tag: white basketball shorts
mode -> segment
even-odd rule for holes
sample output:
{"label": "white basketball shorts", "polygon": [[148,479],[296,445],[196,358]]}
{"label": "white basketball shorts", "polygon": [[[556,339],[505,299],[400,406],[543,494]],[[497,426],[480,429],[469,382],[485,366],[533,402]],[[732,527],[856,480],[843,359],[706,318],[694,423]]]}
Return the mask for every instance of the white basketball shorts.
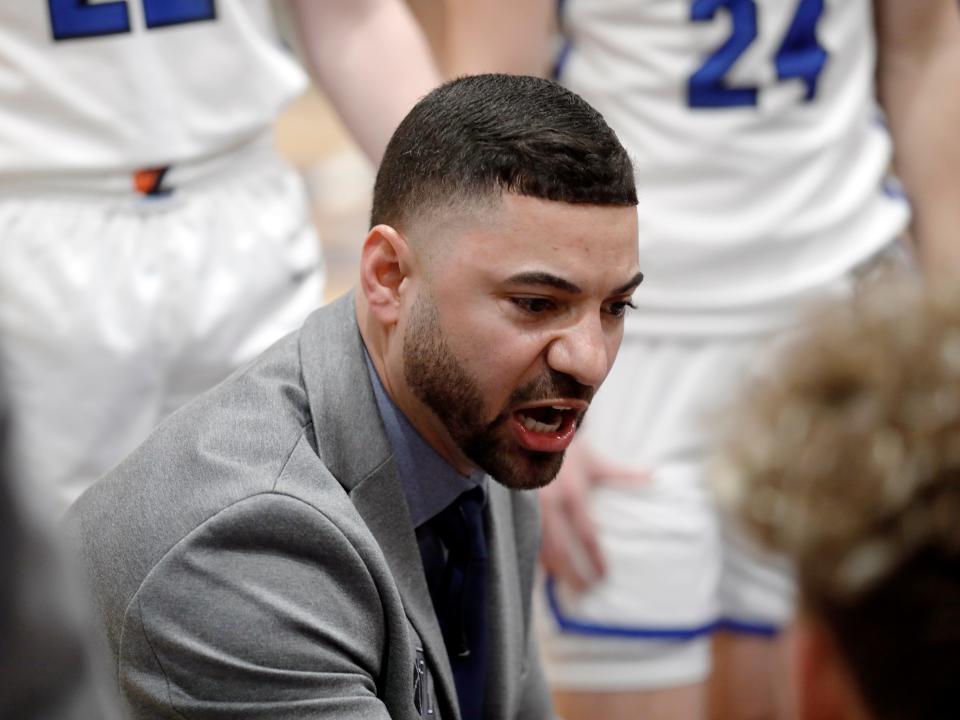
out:
{"label": "white basketball shorts", "polygon": [[9,182],[0,191],[0,373],[10,387],[13,469],[24,481],[51,485],[64,510],[83,490],[139,444],[161,419],[297,327],[322,300],[323,274],[319,242],[311,224],[306,193],[300,177],[267,147],[254,147],[234,158],[222,158],[205,171],[186,173],[190,181],[178,187],[176,167],[167,174],[172,188],[153,195],[84,191],[81,178],[69,190],[20,192]]}
{"label": "white basketball shorts", "polygon": [[598,487],[591,495],[590,509],[607,563],[607,577],[581,594],[548,577],[541,587],[539,622],[548,678],[555,688],[626,691],[681,685],[705,679],[709,669],[711,634],[721,626],[773,637],[790,614],[792,591],[788,573],[779,560],[757,561],[758,551],[725,541],[729,532],[714,509],[711,493],[704,480],[704,465],[710,442],[710,424],[724,421],[717,414],[738,388],[745,369],[762,349],[763,339],[653,339],[633,336],[625,338],[613,370],[593,402],[583,429],[586,438],[601,455],[652,474],[649,483],[637,488]]}

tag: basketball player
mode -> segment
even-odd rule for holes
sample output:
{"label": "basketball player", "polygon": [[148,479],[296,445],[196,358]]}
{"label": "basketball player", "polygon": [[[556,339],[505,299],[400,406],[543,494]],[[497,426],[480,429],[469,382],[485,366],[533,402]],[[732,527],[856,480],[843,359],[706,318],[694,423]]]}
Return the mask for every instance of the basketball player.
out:
{"label": "basketball player", "polygon": [[[280,110],[304,89],[307,77],[280,44],[267,0],[122,0],[99,3],[53,0],[4,4],[0,8],[0,328],[3,367],[11,385],[12,442],[17,474],[27,481],[54,485],[64,506],[140,442],[159,420],[295,327],[322,299],[323,267],[301,180],[273,151],[272,125]],[[438,79],[423,36],[402,0],[298,0],[290,3],[309,67],[372,160],[377,161],[396,122]]]}
{"label": "basketball player", "polygon": [[[791,584],[776,560],[762,557],[720,523],[704,484],[703,460],[721,416],[715,414],[772,342],[792,327],[798,314],[818,299],[846,295],[879,259],[900,253],[911,210],[898,182],[888,174],[892,156],[891,131],[900,147],[896,165],[915,203],[914,229],[922,260],[929,267],[960,265],[954,231],[960,224],[960,147],[954,131],[960,121],[960,94],[953,79],[960,60],[960,21],[956,3],[943,0],[914,2],[851,0],[571,0],[561,3],[561,42],[553,67],[558,78],[601,110],[634,156],[640,199],[640,250],[651,282],[638,293],[619,358],[585,425],[587,444],[571,446],[559,483],[543,494],[547,669],[567,718],[696,718],[707,713],[712,641],[718,655],[711,711],[715,717],[772,717],[777,697],[763,681],[773,661],[774,641],[791,608]],[[553,3],[542,0],[478,3],[448,0],[444,66],[451,75],[480,70],[536,71],[548,45]],[[649,479],[627,483],[611,461]],[[886,118],[875,100],[875,78],[881,95]]]}
{"label": "basketball player", "polygon": [[760,541],[789,555],[796,569],[800,611],[789,635],[793,717],[799,720],[841,719],[960,718],[960,697],[955,689],[960,670],[960,455],[960,296],[954,281],[950,292],[919,293],[888,282],[850,308],[844,306],[822,315],[777,371],[751,388],[726,429],[722,457],[711,475],[721,500]]}

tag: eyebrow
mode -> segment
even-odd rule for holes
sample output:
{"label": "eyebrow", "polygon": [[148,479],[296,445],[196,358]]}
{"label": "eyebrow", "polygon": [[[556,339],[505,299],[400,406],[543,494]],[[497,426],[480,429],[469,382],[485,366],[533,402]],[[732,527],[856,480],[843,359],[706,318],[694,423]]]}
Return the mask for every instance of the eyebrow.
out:
{"label": "eyebrow", "polygon": [[516,274],[508,278],[506,282],[509,284],[530,285],[541,285],[546,286],[572,294],[578,294],[582,292],[581,288],[573,283],[563,278],[546,272],[538,271],[529,271]]}
{"label": "eyebrow", "polygon": [[[529,271],[516,274],[507,279],[507,284],[532,285],[542,285],[563,291],[570,294],[578,294],[583,291],[579,286],[561,277],[543,271]],[[633,290],[644,280],[643,272],[637,272],[628,282],[612,291],[612,295],[622,294]]]}
{"label": "eyebrow", "polygon": [[631,280],[618,288],[615,289],[612,294],[622,294],[636,289],[642,282],[644,278],[644,274],[638,271]]}

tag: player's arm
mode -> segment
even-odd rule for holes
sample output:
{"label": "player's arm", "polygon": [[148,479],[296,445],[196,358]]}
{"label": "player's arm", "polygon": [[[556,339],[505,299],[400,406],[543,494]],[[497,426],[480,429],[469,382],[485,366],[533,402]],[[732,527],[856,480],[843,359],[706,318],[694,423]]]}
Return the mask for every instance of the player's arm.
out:
{"label": "player's arm", "polygon": [[879,93],[887,114],[895,145],[895,167],[911,198],[914,212],[913,229],[923,266],[932,274],[944,271],[960,271],[960,160],[960,84],[957,79],[960,68],[960,8],[955,0],[876,0],[879,53]]}
{"label": "player's arm", "polygon": [[485,72],[501,72],[517,74],[545,75],[549,69],[551,40],[555,24],[556,0],[444,0],[445,32],[444,50],[441,62],[443,73],[448,78]]}
{"label": "player's arm", "polygon": [[290,0],[304,56],[315,81],[325,92],[361,147],[374,163],[378,163],[392,132],[413,105],[441,81],[424,34],[403,0]]}

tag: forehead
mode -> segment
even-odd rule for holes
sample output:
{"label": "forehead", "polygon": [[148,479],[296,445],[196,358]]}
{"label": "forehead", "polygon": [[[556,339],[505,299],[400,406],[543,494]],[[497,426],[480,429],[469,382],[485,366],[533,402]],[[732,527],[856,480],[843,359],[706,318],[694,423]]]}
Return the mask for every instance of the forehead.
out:
{"label": "forehead", "polygon": [[458,271],[476,273],[494,281],[527,271],[552,273],[584,288],[596,285],[598,289],[619,286],[631,278],[638,268],[636,207],[562,203],[506,193],[495,204],[472,212],[450,238],[448,260]]}

